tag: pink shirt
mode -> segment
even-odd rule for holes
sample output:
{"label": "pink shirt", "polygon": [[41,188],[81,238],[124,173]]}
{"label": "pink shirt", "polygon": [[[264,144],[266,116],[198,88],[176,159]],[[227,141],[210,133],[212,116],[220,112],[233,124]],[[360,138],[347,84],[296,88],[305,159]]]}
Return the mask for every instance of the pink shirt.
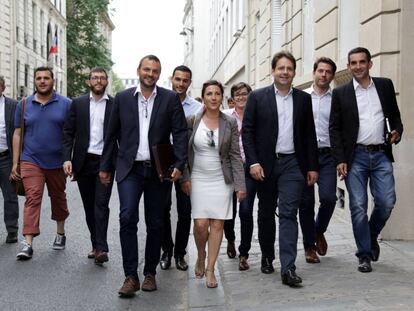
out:
{"label": "pink shirt", "polygon": [[241,132],[242,124],[242,120],[241,118],[235,109],[236,108],[229,108],[231,109],[226,109],[222,111],[224,113],[231,116],[235,117],[235,118],[237,122],[239,133],[239,142],[240,152],[243,162],[245,162],[245,156],[242,141]]}

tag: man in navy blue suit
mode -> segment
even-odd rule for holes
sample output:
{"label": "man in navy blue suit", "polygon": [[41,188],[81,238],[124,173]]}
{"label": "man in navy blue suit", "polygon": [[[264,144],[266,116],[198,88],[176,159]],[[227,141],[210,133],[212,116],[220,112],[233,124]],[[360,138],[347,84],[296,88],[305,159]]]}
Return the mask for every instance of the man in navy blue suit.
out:
{"label": "man in navy blue suit", "polygon": [[137,225],[139,218],[138,206],[141,196],[144,192],[144,206],[146,229],[147,234],[146,241],[144,273],[145,278],[142,284],[142,291],[153,291],[157,289],[155,278],[156,270],[160,257],[161,237],[164,221],[164,210],[167,203],[170,186],[168,181],[161,182],[157,173],[151,147],[158,144],[170,144],[170,135],[173,135],[175,164],[171,179],[174,183],[181,176],[187,157],[187,127],[184,112],[179,97],[175,92],[156,86],[161,72],[160,60],[155,55],[147,55],[141,59],[137,71],[140,81],[139,85],[121,92],[116,95],[110,119],[101,161],[100,174],[101,183],[110,184],[110,171],[112,156],[118,141],[119,147],[115,168],[120,202],[120,236],[122,252],[124,273],[126,278],[123,285],[118,292],[120,296],[127,297],[133,296],[140,288],[137,270],[138,266],[138,254]]}

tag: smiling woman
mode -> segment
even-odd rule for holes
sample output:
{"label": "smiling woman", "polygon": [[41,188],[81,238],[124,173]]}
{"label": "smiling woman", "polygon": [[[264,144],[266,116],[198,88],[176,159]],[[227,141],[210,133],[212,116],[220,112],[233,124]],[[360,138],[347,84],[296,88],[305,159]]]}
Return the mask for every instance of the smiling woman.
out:
{"label": "smiling woman", "polygon": [[185,0],[167,1],[163,0],[143,1],[131,1],[113,0],[110,5],[114,13],[111,17],[116,27],[113,32],[112,41],[112,55],[114,63],[114,71],[122,78],[135,78],[137,68],[130,63],[135,64],[135,60],[141,55],[153,54],[158,55],[163,64],[163,68],[160,78],[161,85],[165,85],[168,81],[169,76],[175,67],[183,62],[183,49],[181,44],[182,40],[178,32],[182,29],[182,19],[183,9],[185,4]]}

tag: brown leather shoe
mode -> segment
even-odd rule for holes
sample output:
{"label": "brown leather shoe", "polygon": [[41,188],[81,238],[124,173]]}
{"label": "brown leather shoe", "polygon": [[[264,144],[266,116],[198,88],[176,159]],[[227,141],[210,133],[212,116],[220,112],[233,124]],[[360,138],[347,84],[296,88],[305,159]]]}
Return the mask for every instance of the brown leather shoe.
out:
{"label": "brown leather shoe", "polygon": [[90,259],[94,259],[95,257],[96,249],[92,249],[88,254],[87,257]]}
{"label": "brown leather shoe", "polygon": [[101,265],[106,262],[108,262],[108,256],[107,252],[103,251],[96,251],[95,256],[95,264]]}
{"label": "brown leather shoe", "polygon": [[146,274],[145,277],[144,281],[143,281],[141,289],[144,291],[153,291],[157,290],[156,280],[155,279],[155,275],[150,274]]}
{"label": "brown leather shoe", "polygon": [[305,251],[305,258],[307,263],[320,263],[320,260],[314,248],[310,248],[306,250]]}
{"label": "brown leather shoe", "polygon": [[235,258],[236,256],[235,242],[233,241],[228,241],[227,248],[227,254],[229,258]]}
{"label": "brown leather shoe", "polygon": [[125,280],[122,287],[119,289],[118,293],[120,296],[121,297],[131,297],[135,295],[135,292],[139,291],[140,287],[139,280],[136,279],[131,276],[127,276]]}
{"label": "brown leather shoe", "polygon": [[249,269],[249,265],[247,261],[247,257],[243,256],[240,256],[239,261],[239,269],[240,271],[244,271]]}
{"label": "brown leather shoe", "polygon": [[324,256],[326,255],[328,246],[325,238],[323,233],[317,233],[316,236],[316,249],[319,255]]}

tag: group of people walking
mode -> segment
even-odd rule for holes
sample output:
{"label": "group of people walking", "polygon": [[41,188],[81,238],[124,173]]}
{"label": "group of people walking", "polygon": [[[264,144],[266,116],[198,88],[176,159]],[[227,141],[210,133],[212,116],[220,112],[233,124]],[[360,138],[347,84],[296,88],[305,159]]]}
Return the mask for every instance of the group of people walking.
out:
{"label": "group of people walking", "polygon": [[[296,71],[296,60],[291,53],[284,51],[275,54],[271,63],[273,82],[270,86],[254,90],[243,81],[230,87],[234,108],[223,110],[224,88],[220,81],[210,80],[203,84],[200,103],[186,94],[192,79],[192,71],[184,65],[174,68],[171,80],[173,91],[157,86],[161,71],[161,62],[154,54],[143,57],[138,66],[139,85],[120,92],[113,98],[107,94],[108,76],[103,68],[92,68],[87,82],[90,92],[71,101],[53,91],[53,71],[46,67],[37,68],[34,75],[36,92],[18,104],[2,96],[5,80],[0,78],[0,160],[1,186],[5,199],[7,243],[17,242],[18,202],[7,179],[22,179],[26,193],[22,232],[25,238],[16,258],[26,260],[33,256],[33,240],[39,233],[40,207],[45,183],[51,200],[52,218],[58,224],[53,249],[64,249],[66,240],[64,222],[69,215],[65,192],[66,175],[77,181],[84,208],[92,247],[87,256],[100,266],[109,260],[107,237],[110,198],[114,179],[117,183],[120,202],[120,236],[125,280],[118,292],[121,297],[132,297],[137,290],[152,291],[157,289],[156,268],[169,269],[174,256],[176,269],[185,271],[189,268],[185,258],[192,218],[194,222],[193,232],[197,248],[196,278],[205,278],[208,289],[218,287],[214,270],[224,232],[228,241],[227,254],[232,258],[236,257],[234,223],[238,201],[241,232],[239,251],[239,271],[247,270],[253,231],[253,207],[256,194],[258,198],[258,236],[262,255],[261,272],[267,274],[274,273],[276,225],[275,217],[276,209],[279,221],[279,251],[281,280],[283,284],[294,287],[303,282],[296,272],[298,232],[298,213],[303,236],[305,258],[308,263],[318,263],[327,252],[328,244],[324,235],[335,207],[337,175],[346,182],[354,235],[357,246],[358,271],[372,272],[371,261],[377,261],[380,253],[378,237],[388,218],[396,201],[391,146],[401,140],[403,128],[392,82],[385,78],[372,78],[369,73],[372,65],[370,51],[359,46],[348,53],[348,69],[353,78],[349,83],[331,90],[330,85],[335,76],[336,64],[327,57],[317,58],[313,68],[313,85],[304,91],[292,87]],[[169,181],[160,179],[156,170],[152,146],[172,143],[175,161]],[[138,206],[143,193],[146,233],[144,280],[140,283],[138,275],[138,252],[137,225],[139,221]],[[170,215],[173,183],[175,187],[178,217],[176,235],[172,237]],[[373,212],[368,218],[367,182],[374,198]],[[320,205],[315,219],[315,183],[318,184]],[[20,155],[18,146],[22,138],[25,144]],[[24,131],[20,122],[21,113],[24,117]]]}

